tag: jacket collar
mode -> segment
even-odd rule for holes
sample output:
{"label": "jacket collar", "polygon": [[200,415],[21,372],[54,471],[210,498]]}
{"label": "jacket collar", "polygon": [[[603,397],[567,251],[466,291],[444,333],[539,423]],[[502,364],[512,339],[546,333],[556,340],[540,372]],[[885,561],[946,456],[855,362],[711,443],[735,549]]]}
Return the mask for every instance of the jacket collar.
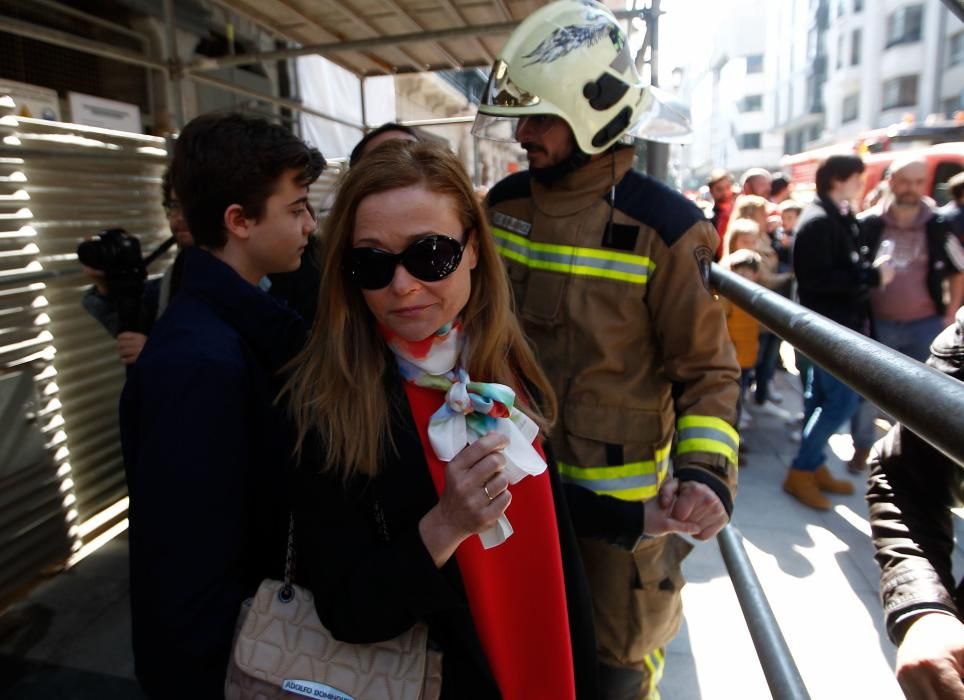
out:
{"label": "jacket collar", "polygon": [[[535,178],[531,179],[532,197],[538,209],[549,216],[562,217],[573,215],[595,204],[603,196],[607,194],[611,187],[621,181],[631,167],[635,153],[633,148],[622,148],[588,163],[548,186],[538,182]],[[615,181],[612,175],[615,164]]]}
{"label": "jacket collar", "polygon": [[814,202],[822,208],[828,217],[839,221],[848,226],[856,222],[856,218],[851,210],[844,213],[838,204],[830,198],[825,196],[819,196]]}
{"label": "jacket collar", "polygon": [[197,297],[208,303],[222,319],[238,331],[248,345],[269,370],[277,370],[300,350],[306,338],[304,323],[300,316],[259,288],[247,282],[231,267],[208,252],[196,247],[185,249],[183,273],[179,292]]}

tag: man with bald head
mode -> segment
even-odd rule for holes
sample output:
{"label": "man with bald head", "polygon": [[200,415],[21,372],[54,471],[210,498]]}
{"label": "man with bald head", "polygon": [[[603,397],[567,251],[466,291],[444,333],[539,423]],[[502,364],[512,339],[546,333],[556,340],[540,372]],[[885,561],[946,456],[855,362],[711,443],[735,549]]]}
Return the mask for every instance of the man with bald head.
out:
{"label": "man with bald head", "polygon": [[742,194],[756,195],[769,199],[771,193],[772,181],[772,176],[770,172],[763,168],[756,167],[745,171],[741,177]]}
{"label": "man with bald head", "polygon": [[[874,256],[889,255],[895,271],[893,282],[872,291],[870,296],[876,340],[922,362],[928,358],[930,341],[945,327],[954,323],[955,314],[964,301],[964,251],[947,220],[931,208],[926,198],[927,168],[923,161],[908,159],[895,161],[890,168],[888,177],[889,193],[880,206],[861,220],[862,237]],[[861,406],[854,432],[856,455],[850,465],[852,472],[862,469],[874,440],[872,406]]]}

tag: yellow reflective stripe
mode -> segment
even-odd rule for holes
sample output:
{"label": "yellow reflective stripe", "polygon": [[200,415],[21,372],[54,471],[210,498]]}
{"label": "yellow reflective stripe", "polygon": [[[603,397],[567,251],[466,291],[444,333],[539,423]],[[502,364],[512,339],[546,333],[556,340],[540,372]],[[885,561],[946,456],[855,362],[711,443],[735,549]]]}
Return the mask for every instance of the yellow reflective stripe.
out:
{"label": "yellow reflective stripe", "polygon": [[497,241],[498,252],[505,257],[535,269],[540,269],[575,275],[598,277],[644,285],[655,266],[652,260],[644,256],[606,250],[533,242],[522,236],[494,226],[492,230]]}
{"label": "yellow reflective stripe", "polygon": [[494,226],[492,230],[495,236],[516,243],[530,250],[600,258],[598,259],[612,260],[644,266],[650,270],[654,268],[653,261],[644,256],[616,251],[534,242],[522,236]]}
{"label": "yellow reflective stripe", "polygon": [[643,659],[649,673],[648,681],[646,684],[644,699],[648,700],[659,700],[660,696],[658,686],[663,676],[665,664],[664,654],[662,649],[658,648],[651,654],[645,655]]}
{"label": "yellow reflective stripe", "polygon": [[678,443],[677,450],[678,455],[695,452],[702,452],[715,454],[719,454],[725,457],[735,466],[738,464],[738,458],[736,452],[728,445],[719,441],[705,438],[692,438],[690,439],[682,440]]}
{"label": "yellow reflective stripe", "polygon": [[497,246],[497,250],[503,257],[514,260],[531,268],[553,271],[568,274],[597,277],[640,284],[648,282],[648,275],[623,272],[563,263],[532,259],[502,246]]}
{"label": "yellow reflective stripe", "polygon": [[647,500],[654,497],[669,471],[671,445],[657,450],[656,460],[648,460],[613,466],[599,467],[582,467],[557,461],[557,466],[563,481],[581,486],[602,495],[607,495],[630,501]]}
{"label": "yellow reflective stripe", "polygon": [[739,443],[739,436],[737,431],[727,422],[717,417],[696,415],[687,415],[680,418],[677,424],[680,431],[686,428],[692,427],[697,428],[708,428],[718,430],[731,437],[734,442]]}
{"label": "yellow reflective stripe", "polygon": [[724,420],[711,416],[687,415],[679,419],[677,425],[678,436],[677,455],[695,452],[707,452],[713,454],[719,454],[727,458],[735,467],[738,463],[739,436],[736,430]]}

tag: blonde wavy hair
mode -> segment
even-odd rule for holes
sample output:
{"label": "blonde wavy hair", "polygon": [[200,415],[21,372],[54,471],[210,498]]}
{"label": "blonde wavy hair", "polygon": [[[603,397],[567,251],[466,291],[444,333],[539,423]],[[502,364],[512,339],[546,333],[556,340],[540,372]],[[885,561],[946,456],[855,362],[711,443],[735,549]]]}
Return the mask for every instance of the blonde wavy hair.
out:
{"label": "blonde wavy hair", "polygon": [[468,341],[467,371],[475,379],[506,384],[515,390],[521,406],[545,431],[556,418],[556,402],[549,381],[537,362],[512,311],[511,298],[507,277],[483,210],[461,163],[446,147],[430,143],[395,140],[380,145],[346,174],[324,226],[319,305],[307,347],[285,368],[291,373],[282,392],[297,429],[296,452],[300,452],[308,435],[316,430],[325,447],[323,470],[332,470],[345,479],[359,474],[373,476],[378,472],[380,461],[395,448],[390,435],[390,404],[386,379],[392,358],[358,287],[351,282],[343,264],[352,243],[357,208],[366,197],[395,189],[420,186],[455,203],[462,226],[478,244],[478,263],[471,273],[471,294],[461,314],[463,331]]}
{"label": "blonde wavy hair", "polygon": [[735,240],[740,236],[753,236],[754,240],[754,247],[756,244],[756,240],[761,233],[759,224],[755,220],[748,218],[731,218],[728,224],[726,232],[723,238],[723,252],[724,256],[734,254],[733,245]]}

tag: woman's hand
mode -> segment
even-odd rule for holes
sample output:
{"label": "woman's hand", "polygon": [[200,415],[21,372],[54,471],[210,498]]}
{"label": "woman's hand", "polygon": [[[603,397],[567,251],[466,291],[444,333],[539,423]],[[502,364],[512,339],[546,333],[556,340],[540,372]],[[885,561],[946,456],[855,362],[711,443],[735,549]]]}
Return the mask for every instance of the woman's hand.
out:
{"label": "woman's hand", "polygon": [[423,542],[439,568],[444,564],[467,537],[492,527],[507,508],[511,500],[507,478],[502,474],[506,461],[501,451],[509,444],[506,437],[496,433],[490,433],[463,449],[446,467],[446,483],[438,503],[420,520],[419,529]]}

